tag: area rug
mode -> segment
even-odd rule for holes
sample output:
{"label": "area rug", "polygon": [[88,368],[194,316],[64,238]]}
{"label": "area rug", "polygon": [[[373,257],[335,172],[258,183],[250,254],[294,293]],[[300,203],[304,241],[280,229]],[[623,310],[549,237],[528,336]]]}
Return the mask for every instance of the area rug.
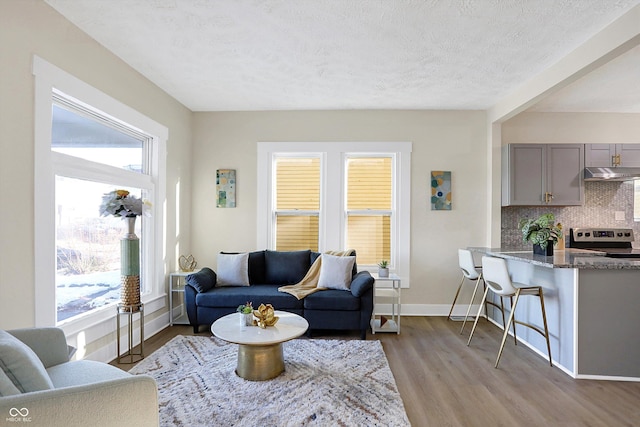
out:
{"label": "area rug", "polygon": [[410,425],[392,373],[380,341],[300,339],[284,342],[285,372],[273,380],[255,382],[244,380],[235,374],[238,346],[213,337],[191,336],[177,336],[131,369],[132,374],[148,374],[155,378],[159,392],[160,422],[162,426],[404,426]]}

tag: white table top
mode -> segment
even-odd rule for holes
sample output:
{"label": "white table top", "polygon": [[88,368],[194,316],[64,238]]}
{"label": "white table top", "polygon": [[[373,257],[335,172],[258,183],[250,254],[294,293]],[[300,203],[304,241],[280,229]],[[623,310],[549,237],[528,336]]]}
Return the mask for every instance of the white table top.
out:
{"label": "white table top", "polygon": [[263,329],[258,326],[248,326],[241,329],[240,322],[241,313],[233,313],[216,320],[211,327],[212,333],[217,337],[229,342],[247,345],[267,345],[281,343],[298,337],[304,334],[308,328],[308,322],[302,317],[292,313],[281,311],[275,311],[275,315],[279,317],[279,319],[275,326],[271,326]]}

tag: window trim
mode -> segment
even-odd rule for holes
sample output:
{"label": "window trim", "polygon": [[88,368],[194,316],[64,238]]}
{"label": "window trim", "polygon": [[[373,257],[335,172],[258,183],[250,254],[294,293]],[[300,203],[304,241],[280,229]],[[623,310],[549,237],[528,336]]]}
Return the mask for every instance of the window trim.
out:
{"label": "window trim", "polygon": [[[61,93],[67,98],[89,110],[98,110],[116,122],[124,124],[150,137],[149,143],[153,146],[149,163],[151,177],[145,178],[138,173],[122,170],[125,174],[136,174],[138,180],[154,179],[157,200],[153,200],[152,214],[154,218],[152,235],[154,240],[145,254],[152,264],[148,281],[151,293],[142,296],[145,303],[164,298],[163,232],[164,228],[164,202],[166,195],[166,144],[169,129],[39,57],[33,56],[33,73],[35,77],[34,170],[34,188],[35,296],[35,327],[52,326],[56,324],[55,287],[55,175],[58,167],[65,170],[65,175],[92,173],[107,166],[88,161],[86,170],[73,172],[73,159],[61,153],[51,151],[51,128],[54,93]],[[115,311],[107,307],[60,325],[68,336],[79,332],[87,328],[113,319]],[[55,168],[53,155],[62,162]],[[100,336],[109,332],[103,328]]]}
{"label": "window trim", "polygon": [[[273,155],[322,153],[321,168],[321,188],[341,188],[339,197],[326,197],[326,191],[321,191],[321,210],[324,209],[325,215],[321,215],[319,227],[320,231],[319,242],[320,252],[344,246],[342,239],[345,233],[346,219],[344,208],[344,186],[345,170],[343,166],[347,155],[371,154],[386,155],[390,154],[394,156],[394,187],[397,206],[397,218],[394,233],[396,241],[395,255],[397,259],[395,271],[401,278],[403,287],[409,287],[410,269],[411,159],[412,142],[257,142],[257,236],[256,243],[258,248],[271,248],[271,215],[273,203],[270,190],[273,184]],[[338,226],[340,233],[331,233],[325,231]],[[366,267],[372,271],[376,269]]]}

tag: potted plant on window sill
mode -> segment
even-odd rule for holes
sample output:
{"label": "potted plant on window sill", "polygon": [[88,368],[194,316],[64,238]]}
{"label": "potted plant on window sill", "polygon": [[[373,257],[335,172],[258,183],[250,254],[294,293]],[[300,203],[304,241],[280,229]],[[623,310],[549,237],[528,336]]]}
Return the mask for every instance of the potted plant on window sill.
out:
{"label": "potted plant on window sill", "polygon": [[389,277],[389,273],[388,262],[389,261],[383,260],[377,264],[379,268],[378,271],[378,276],[381,277]]}
{"label": "potted plant on window sill", "polygon": [[555,216],[551,213],[541,215],[536,219],[524,218],[519,221],[519,228],[522,232],[523,242],[529,242],[533,244],[533,250],[534,254],[549,256],[553,256],[553,248],[557,243],[562,234],[562,225],[559,223],[555,224]]}

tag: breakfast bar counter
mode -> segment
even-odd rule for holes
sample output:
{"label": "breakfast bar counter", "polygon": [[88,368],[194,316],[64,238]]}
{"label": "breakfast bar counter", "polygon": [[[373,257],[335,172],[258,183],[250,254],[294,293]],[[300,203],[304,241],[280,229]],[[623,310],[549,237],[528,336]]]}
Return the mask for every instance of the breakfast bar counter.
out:
{"label": "breakfast bar counter", "polygon": [[612,258],[606,257],[604,252],[591,250],[575,249],[568,248],[564,250],[556,250],[553,256],[547,256],[534,254],[532,250],[528,250],[508,248],[499,248],[469,247],[471,251],[507,259],[520,261],[548,268],[566,268],[589,269],[625,269],[640,270],[640,259],[635,259]]}
{"label": "breakfast bar counter", "polygon": [[[478,259],[482,255],[496,256],[505,259],[513,281],[543,287],[544,297],[554,365],[574,378],[640,381],[640,334],[636,326],[640,323],[640,270],[640,260],[608,258],[601,252],[573,249],[555,251],[554,256],[534,255],[532,251],[520,249],[469,247]],[[518,304],[516,319],[542,327],[542,318],[538,299],[522,298]],[[517,328],[518,340],[531,348],[546,359],[546,344],[544,338],[527,328]],[[492,322],[502,327],[502,317],[499,310],[490,306],[489,317]],[[505,309],[510,302],[505,298]],[[497,304],[497,297],[491,296]]]}

